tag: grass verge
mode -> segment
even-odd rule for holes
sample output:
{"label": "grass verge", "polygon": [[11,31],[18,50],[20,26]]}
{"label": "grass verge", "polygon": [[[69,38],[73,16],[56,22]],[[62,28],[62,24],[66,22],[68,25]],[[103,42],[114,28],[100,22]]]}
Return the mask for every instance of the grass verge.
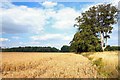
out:
{"label": "grass verge", "polygon": [[90,52],[86,53],[81,54],[86,57],[90,60],[92,61],[93,66],[96,66],[97,67],[98,75],[99,77],[104,78],[117,78],[119,74],[120,68],[118,65],[118,52],[95,52],[91,53],[93,52]]}

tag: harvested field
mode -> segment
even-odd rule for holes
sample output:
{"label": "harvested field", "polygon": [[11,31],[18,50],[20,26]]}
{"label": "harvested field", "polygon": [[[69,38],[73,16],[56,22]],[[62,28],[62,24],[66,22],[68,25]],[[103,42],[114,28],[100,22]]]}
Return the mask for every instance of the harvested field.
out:
{"label": "harvested field", "polygon": [[87,58],[81,55],[72,53],[37,53],[17,52],[9,53],[11,52],[5,52],[0,54],[2,54],[2,77],[5,78],[96,78],[97,76],[97,71],[95,66],[93,66],[91,61]]}

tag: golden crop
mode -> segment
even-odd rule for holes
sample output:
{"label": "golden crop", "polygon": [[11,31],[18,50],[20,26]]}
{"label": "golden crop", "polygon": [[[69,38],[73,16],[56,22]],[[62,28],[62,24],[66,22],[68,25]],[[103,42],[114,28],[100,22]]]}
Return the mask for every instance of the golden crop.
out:
{"label": "golden crop", "polygon": [[34,78],[32,77],[39,78],[54,78],[58,77],[63,78],[71,78],[75,77],[77,78],[84,77],[82,78],[91,77],[95,77],[97,76],[97,72],[88,59],[80,55],[75,54],[71,53],[19,53],[15,52],[17,53],[2,53],[2,77],[7,78],[5,77],[13,78],[11,77],[22,78],[26,78],[24,77],[30,78]]}
{"label": "golden crop", "polygon": [[[43,53],[25,52],[2,52],[4,53],[0,53],[0,56],[2,56],[2,67],[1,69],[2,73],[2,77],[5,78],[94,78],[99,77],[98,74],[97,70],[97,66],[93,65],[93,62],[88,58],[78,54],[70,53]],[[114,53],[99,53],[90,55],[88,56],[94,59],[92,60],[94,60],[102,56],[105,65],[107,65],[105,69],[109,68],[107,67],[112,67],[114,71],[115,67],[119,64],[116,64],[118,60],[116,52]]]}

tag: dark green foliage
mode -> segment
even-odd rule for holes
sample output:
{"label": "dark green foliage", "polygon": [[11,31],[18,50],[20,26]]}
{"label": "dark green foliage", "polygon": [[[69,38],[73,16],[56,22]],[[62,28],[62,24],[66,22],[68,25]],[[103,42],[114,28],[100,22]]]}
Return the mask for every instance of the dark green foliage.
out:
{"label": "dark green foliage", "polygon": [[59,52],[59,50],[54,47],[16,47],[14,48],[10,48],[2,49],[2,52]]}
{"label": "dark green foliage", "polygon": [[74,37],[72,42],[71,43],[71,50],[77,52],[88,52],[101,51],[100,44],[99,45],[99,40],[94,34],[91,30],[90,32],[90,28],[86,29],[85,29],[80,32],[77,32]]}
{"label": "dark green foliage", "polygon": [[70,46],[65,45],[64,44],[62,48],[61,46],[61,52],[70,52]]}
{"label": "dark green foliage", "polygon": [[[80,14],[82,15],[76,18],[77,23],[73,26],[77,26],[78,31],[76,33],[74,36],[73,40],[71,42],[71,51],[80,52],[87,52],[100,51],[105,50],[102,48],[106,47],[107,38],[109,38],[111,37],[107,34],[110,33],[111,33],[113,28],[114,27],[110,26],[116,22],[115,18],[115,14],[117,11],[117,9],[113,6],[110,5],[112,4],[104,4],[100,5],[94,6],[90,8],[89,9],[89,10],[84,12],[84,13]],[[102,38],[103,36],[103,40]]]}
{"label": "dark green foliage", "polygon": [[120,46],[112,46],[108,45],[105,50],[106,51],[120,51]]}

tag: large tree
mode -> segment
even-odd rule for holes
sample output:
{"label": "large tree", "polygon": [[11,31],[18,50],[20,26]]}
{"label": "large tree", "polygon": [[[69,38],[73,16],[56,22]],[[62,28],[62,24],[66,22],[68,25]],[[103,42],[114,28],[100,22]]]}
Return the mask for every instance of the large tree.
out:
{"label": "large tree", "polygon": [[73,39],[71,43],[71,50],[77,52],[83,52],[96,51],[100,51],[99,38],[97,38],[97,35],[92,31],[91,30],[92,26],[86,25],[82,25],[81,28],[82,29],[75,34]]}
{"label": "large tree", "polygon": [[[90,8],[88,9],[90,10],[83,12],[85,13],[80,14],[82,15],[76,18],[77,23],[74,25],[77,26],[78,30],[78,31],[75,35],[72,42],[71,43],[72,48],[75,44],[77,46],[75,47],[74,48],[74,49],[79,46],[81,45],[81,48],[77,48],[77,49],[81,49],[86,46],[87,48],[88,46],[87,50],[91,44],[92,47],[93,46],[92,50],[93,52],[96,48],[97,45],[98,47],[99,41],[100,39],[100,43],[102,44],[100,44],[103,51],[104,51],[105,47],[106,49],[107,43],[107,39],[110,38],[110,35],[108,34],[112,33],[112,29],[113,29],[112,25],[116,23],[117,19],[116,21],[115,15],[117,12],[117,11],[116,7],[115,7],[110,4],[100,4],[102,5],[97,5]],[[79,43],[84,42],[85,44],[83,46]],[[76,37],[77,35],[77,39]],[[86,35],[87,34],[89,35]]]}

